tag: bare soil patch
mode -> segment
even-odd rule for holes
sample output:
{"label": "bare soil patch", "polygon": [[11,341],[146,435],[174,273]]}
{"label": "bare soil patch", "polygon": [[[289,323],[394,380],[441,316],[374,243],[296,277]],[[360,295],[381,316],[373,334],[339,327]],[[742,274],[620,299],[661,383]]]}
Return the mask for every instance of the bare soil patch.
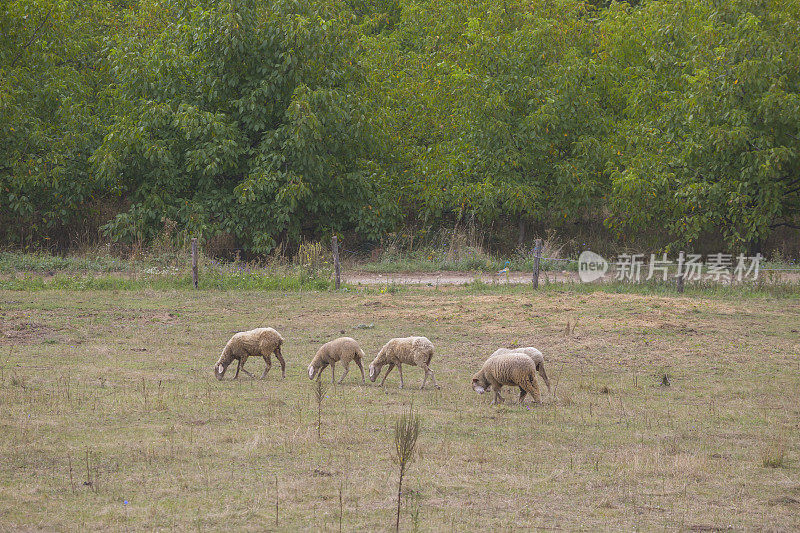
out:
{"label": "bare soil patch", "polygon": [[25,344],[36,344],[46,341],[55,341],[57,337],[57,329],[44,323],[39,323],[30,321],[30,317],[23,314],[16,315],[3,313],[0,317],[0,344],[8,345]]}

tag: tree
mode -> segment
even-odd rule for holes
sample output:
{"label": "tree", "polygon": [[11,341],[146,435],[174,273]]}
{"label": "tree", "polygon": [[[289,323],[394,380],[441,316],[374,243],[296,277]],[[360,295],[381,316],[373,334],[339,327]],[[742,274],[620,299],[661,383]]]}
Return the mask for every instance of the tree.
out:
{"label": "tree", "polygon": [[690,246],[703,236],[719,236],[729,249],[741,249],[767,237],[776,226],[797,226],[800,219],[800,48],[792,33],[800,20],[800,10],[795,2],[765,3],[744,1],[730,4],[681,2],[647,4],[642,10],[613,10],[603,27],[610,37],[607,48],[611,62],[617,62],[621,89],[628,93],[627,117],[616,143],[619,157],[614,163],[611,225],[621,230],[641,230],[654,226],[667,230],[666,241],[676,246]]}
{"label": "tree", "polygon": [[[177,1],[152,7],[164,11],[160,19],[169,21],[156,37],[148,34],[111,51],[111,61],[130,109],[117,121],[92,160],[100,177],[117,179],[120,191],[133,205],[105,227],[113,238],[154,237],[164,217],[175,221],[192,233],[208,236],[223,232],[234,235],[246,250],[266,253],[280,240],[292,242],[324,232],[352,230],[373,239],[390,227],[396,217],[380,160],[382,145],[378,129],[356,93],[363,76],[354,60],[355,39],[337,4],[315,3],[232,1],[187,8]],[[144,9],[135,25],[146,27],[150,17]]]}
{"label": "tree", "polygon": [[6,2],[0,13],[0,121],[3,125],[0,143],[0,238],[24,246],[46,243],[66,246],[80,229],[90,233],[101,208],[106,184],[90,171],[88,157],[102,138],[109,117],[108,73],[105,67],[103,49],[107,34],[114,34],[120,23],[125,6],[114,7],[105,2],[80,2],[64,0],[19,1]]}

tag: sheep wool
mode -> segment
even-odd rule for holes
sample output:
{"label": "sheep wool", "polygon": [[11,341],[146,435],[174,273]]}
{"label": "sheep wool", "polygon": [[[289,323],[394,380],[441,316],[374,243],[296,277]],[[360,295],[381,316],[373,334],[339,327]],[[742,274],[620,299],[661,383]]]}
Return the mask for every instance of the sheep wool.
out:
{"label": "sheep wool", "polygon": [[275,355],[281,365],[282,377],[285,378],[285,370],[286,364],[281,352],[281,346],[285,340],[274,328],[266,328],[259,328],[234,334],[224,348],[217,362],[214,366],[214,373],[218,380],[222,380],[226,369],[234,360],[238,361],[234,379],[237,379],[240,370],[251,376],[250,372],[244,369],[244,365],[248,357],[263,357],[267,364],[260,379],[265,379],[271,367],[271,353]]}
{"label": "sheep wool", "polygon": [[349,337],[341,337],[327,343],[320,347],[310,364],[308,368],[309,379],[313,380],[315,376],[320,380],[322,371],[329,365],[331,366],[332,382],[335,381],[335,363],[341,361],[344,365],[344,373],[338,383],[342,383],[349,370],[350,361],[354,361],[360,370],[362,378],[362,384],[365,384],[365,376],[362,364],[362,358],[366,356],[357,341]]}
{"label": "sheep wool", "polygon": [[548,377],[544,365],[544,357],[541,351],[533,347],[523,347],[514,349],[504,348],[500,348],[493,353],[490,357],[493,357],[497,355],[509,353],[522,353],[528,356],[534,361],[537,371],[545,383],[549,394],[552,392]]}
{"label": "sheep wool", "polygon": [[522,353],[515,352],[496,355],[491,357],[485,361],[482,367],[472,378],[472,388],[481,395],[491,387],[495,394],[492,404],[505,401],[500,394],[501,387],[505,385],[518,386],[520,390],[519,400],[521,404],[527,394],[531,394],[535,402],[540,403],[541,399],[538,384],[536,378],[536,365],[530,357]]}
{"label": "sheep wool", "polygon": [[391,370],[396,366],[400,375],[400,389],[404,386],[402,371],[402,363],[421,367],[424,373],[421,389],[423,390],[429,375],[436,389],[440,389],[437,383],[433,372],[429,367],[434,351],[434,347],[430,340],[422,336],[414,336],[404,338],[394,338],[387,342],[380,350],[370,365],[369,370],[370,379],[373,383],[380,374],[383,366],[389,364],[388,369],[381,383],[382,387]]}

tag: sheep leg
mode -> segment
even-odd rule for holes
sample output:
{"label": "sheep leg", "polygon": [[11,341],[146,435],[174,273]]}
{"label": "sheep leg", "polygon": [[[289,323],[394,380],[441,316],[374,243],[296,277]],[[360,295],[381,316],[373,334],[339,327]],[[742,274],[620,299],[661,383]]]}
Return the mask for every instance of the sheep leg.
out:
{"label": "sheep leg", "polygon": [[333,362],[332,364],[331,362],[332,379],[332,383],[336,384],[335,383],[335,362]]}
{"label": "sheep leg", "polygon": [[492,405],[494,405],[500,403],[504,403],[504,399],[500,394],[499,389],[498,389],[496,390],[495,391],[495,397],[492,403]]}
{"label": "sheep leg", "polygon": [[402,389],[404,385],[403,379],[402,368],[401,364],[399,363],[398,362],[397,367],[400,377],[400,384],[399,388]]}
{"label": "sheep leg", "polygon": [[282,378],[285,378],[286,364],[285,360],[282,355],[280,348],[280,346],[278,346],[274,351],[274,353],[279,362],[281,366],[282,374]]}
{"label": "sheep leg", "polygon": [[251,377],[254,377],[250,372],[244,369],[244,365],[247,359],[245,356],[240,359],[240,363],[238,367],[237,365],[237,375],[239,370],[239,369],[246,374]]}
{"label": "sheep leg", "polygon": [[345,362],[347,363],[344,363],[344,372],[339,381],[337,382],[340,384],[342,384],[345,378],[349,371],[349,362]]}
{"label": "sheep leg", "polygon": [[441,388],[436,381],[434,373],[427,364],[420,365],[424,372],[424,376],[421,388],[423,390],[429,374],[435,387],[435,389],[440,389]]}
{"label": "sheep leg", "polygon": [[381,382],[380,386],[383,386],[385,381],[389,374],[391,372],[395,365],[394,363],[390,363],[386,373],[384,376],[383,380]]}
{"label": "sheep leg", "polygon": [[267,377],[267,374],[271,367],[271,357],[267,355],[263,355],[266,364],[265,368],[262,374],[260,379],[263,380]]}
{"label": "sheep leg", "polygon": [[361,372],[362,378],[362,385],[365,385],[365,375],[361,360],[360,359],[355,359],[355,361]]}
{"label": "sheep leg", "polygon": [[522,387],[520,387],[519,402],[519,404],[522,404],[525,397],[527,393],[526,392]]}
{"label": "sheep leg", "polygon": [[492,403],[492,405],[499,403],[504,403],[504,399],[500,393],[502,386],[499,382],[491,378],[490,377],[489,381],[491,388],[495,393],[495,397]]}
{"label": "sheep leg", "polygon": [[241,359],[237,360],[237,367],[236,372],[233,379],[237,379],[238,377],[241,366],[242,366]]}

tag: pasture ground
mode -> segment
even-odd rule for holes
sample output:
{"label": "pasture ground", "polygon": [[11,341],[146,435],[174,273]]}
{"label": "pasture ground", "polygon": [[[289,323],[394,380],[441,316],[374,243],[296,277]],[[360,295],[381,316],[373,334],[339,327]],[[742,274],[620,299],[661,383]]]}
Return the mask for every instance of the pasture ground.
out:
{"label": "pasture ground", "polygon": [[[411,404],[422,420],[419,451],[407,474],[401,522],[403,530],[547,529],[562,530],[710,530],[741,529],[798,530],[800,519],[800,300],[785,298],[684,297],[529,289],[525,287],[449,287],[343,292],[135,291],[0,291],[0,530],[153,530],[340,530],[378,530],[393,528],[397,472],[390,453],[395,419]],[[316,405],[305,369],[317,346],[343,333],[358,340],[371,359],[387,338],[415,334],[428,336],[437,347],[432,367],[443,390],[418,390],[422,375],[418,368],[405,368],[406,390],[399,390],[396,370],[383,390],[374,384],[362,387],[354,364],[344,385],[329,389],[322,406],[322,439],[316,437]],[[513,405],[516,393],[505,389],[506,406],[489,406],[490,395],[478,396],[470,388],[470,376],[497,346],[536,345],[545,353],[557,400],[543,391],[544,405]],[[271,324],[284,335],[288,377],[282,381],[276,361],[266,381],[248,378],[215,380],[211,368],[232,332]],[[260,376],[264,361],[250,359],[245,368]]]}

